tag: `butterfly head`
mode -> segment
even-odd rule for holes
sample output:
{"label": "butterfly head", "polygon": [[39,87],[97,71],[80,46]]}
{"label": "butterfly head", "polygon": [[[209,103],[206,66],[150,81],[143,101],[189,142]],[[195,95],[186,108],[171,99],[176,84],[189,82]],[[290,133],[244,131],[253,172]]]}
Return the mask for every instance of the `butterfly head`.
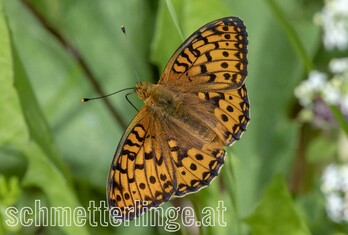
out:
{"label": "butterfly head", "polygon": [[154,84],[152,84],[149,82],[137,82],[135,88],[135,90],[139,98],[144,101],[151,96],[151,94],[153,91]]}

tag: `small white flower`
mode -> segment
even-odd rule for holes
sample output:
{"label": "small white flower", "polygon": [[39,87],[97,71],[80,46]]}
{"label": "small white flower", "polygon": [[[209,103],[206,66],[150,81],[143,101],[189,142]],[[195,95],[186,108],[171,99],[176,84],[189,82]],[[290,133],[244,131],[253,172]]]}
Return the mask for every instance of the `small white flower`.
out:
{"label": "small white flower", "polygon": [[327,80],[327,75],[324,73],[317,71],[311,71],[309,74],[309,76],[308,81],[310,85],[314,91],[321,91],[325,85],[325,84]]}
{"label": "small white flower", "polygon": [[[338,74],[346,72],[348,72],[348,58],[335,58],[331,60],[329,64],[329,67],[332,73]],[[348,9],[348,6],[347,7]]]}
{"label": "small white flower", "polygon": [[327,75],[324,73],[317,71],[311,71],[309,74],[308,79],[304,81],[302,81],[300,85],[295,88],[294,93],[295,95],[299,100],[302,106],[306,107],[311,105],[312,102],[316,95],[318,95],[320,91],[324,88],[327,80]]}
{"label": "small white flower", "polygon": [[337,105],[339,103],[340,99],[340,93],[339,89],[332,84],[330,83],[328,83],[325,87],[322,92],[322,97],[327,104],[332,105]]}
{"label": "small white flower", "polygon": [[322,176],[322,182],[321,189],[323,192],[324,193],[328,193],[339,190],[340,186],[340,182],[339,177],[337,166],[334,164],[330,164],[330,165],[326,167]]}
{"label": "small white flower", "polygon": [[323,40],[325,48],[330,50],[336,48],[340,50],[344,50],[348,48],[348,0],[326,0],[325,5],[321,13],[315,16],[314,21],[319,24],[322,25],[324,32]]}
{"label": "small white flower", "polygon": [[295,95],[299,100],[302,106],[306,107],[310,105],[311,105],[313,98],[313,94],[312,88],[311,88],[309,83],[305,81],[300,84],[300,85],[295,88],[294,93]]}
{"label": "small white flower", "polygon": [[346,164],[341,165],[335,164],[331,164],[326,167],[322,176],[322,182],[321,189],[323,193],[326,200],[326,208],[328,216],[334,221],[340,223],[338,222],[347,221],[348,223],[348,165]]}
{"label": "small white flower", "polygon": [[331,219],[332,220],[336,222],[341,222],[343,218],[342,217],[342,210],[344,207],[344,201],[340,196],[338,193],[331,193],[326,196],[326,200],[327,202],[326,207],[328,215]]}
{"label": "small white flower", "polygon": [[334,13],[335,11],[337,14],[341,14],[344,15],[348,14],[348,6],[347,8],[348,1],[346,0],[326,0],[326,2],[330,4]]}

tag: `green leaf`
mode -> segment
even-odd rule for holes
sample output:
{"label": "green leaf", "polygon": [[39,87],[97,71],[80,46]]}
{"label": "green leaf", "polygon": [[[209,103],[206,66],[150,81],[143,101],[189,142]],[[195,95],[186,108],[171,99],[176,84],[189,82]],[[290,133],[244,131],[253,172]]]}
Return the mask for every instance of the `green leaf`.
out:
{"label": "green leaf", "polygon": [[264,194],[260,203],[256,208],[252,214],[245,219],[246,223],[250,226],[251,230],[251,234],[262,235],[276,234],[289,235],[306,235],[310,234],[310,233],[304,222],[297,212],[283,177],[277,176],[273,180],[267,188],[265,194]]}
{"label": "green leaf", "polygon": [[[13,45],[11,46],[8,30],[2,13],[0,16],[0,28],[1,34],[7,37],[1,37],[2,43],[2,51],[6,51],[0,55],[2,66],[2,72],[0,76],[1,87],[2,91],[0,101],[7,101],[1,105],[1,109],[7,110],[10,112],[2,112],[1,130],[3,134],[0,139],[0,144],[1,148],[15,148],[26,156],[28,161],[28,166],[26,174],[23,180],[23,184],[28,187],[31,186],[39,187],[45,193],[49,200],[51,206],[67,206],[75,209],[79,204],[74,192],[70,187],[67,178],[68,175],[59,168],[59,155],[53,147],[54,143],[44,116],[41,111],[34,94],[25,71]],[[85,227],[70,226],[60,227],[67,234],[88,234]],[[0,12],[3,13],[1,4]],[[4,63],[2,58],[6,58]],[[15,83],[16,93],[14,88]]]}
{"label": "green leaf", "polygon": [[[0,43],[1,47],[0,52],[0,107],[0,155],[1,165],[0,170],[8,166],[5,158],[3,152],[9,149],[17,148],[24,145],[28,137],[26,126],[24,121],[18,111],[20,110],[20,102],[16,96],[16,92],[13,86],[13,69],[11,50],[9,31],[6,23],[2,0],[0,0]],[[17,200],[20,192],[19,185],[16,176],[12,176],[10,180],[7,182],[2,174],[2,171],[0,171],[0,234],[6,234],[9,232],[15,232],[19,230],[19,226],[9,227],[5,224],[5,211],[8,206],[12,206]]]}
{"label": "green leaf", "polygon": [[13,48],[14,67],[15,75],[14,86],[16,89],[21,103],[22,111],[25,120],[28,127],[30,137],[37,143],[50,159],[64,174],[68,181],[70,180],[70,176],[67,171],[63,163],[61,156],[57,153],[57,149],[54,143],[52,134],[45,118],[40,108],[29,81],[26,75],[25,71],[15,48]]}
{"label": "green leaf", "polygon": [[[23,183],[27,186],[35,186],[41,188],[49,200],[51,206],[70,207],[73,211],[79,204],[74,192],[70,187],[68,171],[62,171],[62,164],[60,156],[55,150],[53,140],[50,134],[49,128],[36,100],[36,99],[21,62],[17,54],[15,48],[13,51],[14,58],[15,80],[15,86],[18,92],[24,117],[29,128],[30,135],[32,139],[24,148],[24,153],[28,160],[28,168]],[[75,233],[87,234],[86,228],[73,225],[74,226],[65,226],[61,228],[68,234],[77,234]]]}
{"label": "green leaf", "polygon": [[[62,173],[55,166],[35,142],[31,142],[25,150],[25,154],[29,160],[29,164],[28,169],[26,173],[25,178],[23,183],[27,186],[32,186],[39,187],[44,193],[48,197],[50,207],[70,207],[72,212],[80,205],[73,190],[69,186],[66,179]],[[67,234],[88,234],[87,227],[80,227],[73,223],[78,220],[71,215],[72,221],[72,226],[65,226],[59,227]]]}
{"label": "green leaf", "polygon": [[28,134],[26,129],[26,125],[20,114],[19,116],[20,104],[19,99],[17,98],[15,90],[13,86],[13,67],[11,50],[9,32],[6,23],[4,13],[3,5],[1,0],[0,3],[0,43],[1,47],[0,54],[0,100],[0,131],[0,149],[5,147],[5,146],[9,147],[15,145],[19,145],[24,144],[28,137]]}
{"label": "green leaf", "polygon": [[16,176],[13,176],[7,180],[3,175],[0,175],[0,205],[10,206],[15,205],[15,204],[19,197],[21,191],[18,179]]}

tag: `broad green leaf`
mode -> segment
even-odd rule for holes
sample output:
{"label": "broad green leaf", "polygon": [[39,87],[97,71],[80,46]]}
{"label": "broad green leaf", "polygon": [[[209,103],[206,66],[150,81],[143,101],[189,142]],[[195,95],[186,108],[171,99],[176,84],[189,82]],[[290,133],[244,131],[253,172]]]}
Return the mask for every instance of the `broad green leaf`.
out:
{"label": "broad green leaf", "polygon": [[[3,15],[1,13],[0,24],[0,29],[7,38],[2,37],[3,46],[5,53],[0,54],[1,61],[5,61],[0,80],[1,78],[3,92],[1,98],[5,97],[7,102],[0,107],[11,111],[2,113],[2,126],[1,131],[7,134],[2,136],[0,144],[1,148],[6,148],[10,147],[15,148],[26,156],[28,161],[28,166],[26,174],[23,180],[23,184],[27,187],[34,186],[40,188],[47,196],[51,206],[68,206],[74,209],[79,205],[73,190],[69,186],[67,175],[63,173],[52,159],[59,156],[54,150],[47,150],[53,143],[45,120],[36,101],[36,99],[20,60],[13,45],[11,50],[10,39]],[[66,234],[87,234],[86,228],[75,226],[66,226],[61,228]],[[10,110],[6,105],[12,105]],[[46,144],[50,146],[42,146]]]}
{"label": "broad green leaf", "polygon": [[[19,96],[21,103],[21,107],[24,118],[29,128],[29,132],[31,139],[24,148],[23,151],[28,160],[28,168],[23,182],[25,186],[35,186],[42,189],[42,190],[48,198],[50,206],[55,206],[70,207],[73,211],[78,205],[78,201],[73,190],[70,186],[69,180],[69,176],[66,170],[62,171],[58,165],[57,167],[58,160],[61,161],[60,156],[53,147],[54,145],[53,140],[50,134],[45,118],[42,113],[37,102],[34,94],[19,57],[18,56],[15,47],[13,47],[13,56],[15,76],[15,80],[14,84]],[[73,224],[70,226],[65,226],[60,228],[68,234],[77,234],[75,233],[87,234],[87,231],[85,227],[80,227]],[[42,145],[49,145],[52,149],[47,150],[47,146]]]}
{"label": "broad green leaf", "polygon": [[[50,207],[67,207],[71,208],[72,213],[77,207],[81,206],[78,201],[74,193],[74,190],[72,190],[63,174],[57,168],[37,144],[33,141],[31,141],[24,150],[24,153],[28,159],[29,164],[23,183],[27,187],[37,187],[41,189],[47,197]],[[67,223],[71,222],[71,225],[64,226],[58,227],[67,234],[88,234],[87,228],[79,226],[75,223],[76,219],[71,215],[72,220],[66,220]]]}
{"label": "broad green leaf", "polygon": [[310,233],[304,222],[297,212],[283,177],[278,176],[274,178],[266,190],[259,205],[255,209],[252,214],[245,219],[246,223],[250,225],[251,234],[260,235],[278,234],[287,235],[309,235]]}
{"label": "broad green leaf", "polygon": [[17,54],[17,50],[13,48],[14,67],[15,75],[14,86],[16,90],[21,103],[22,111],[25,120],[28,127],[30,138],[34,140],[46,154],[50,159],[58,168],[65,176],[68,181],[70,177],[63,163],[61,156],[57,152],[50,129],[37,101],[28,78],[26,77],[26,73]]}
{"label": "broad green leaf", "polygon": [[[18,184],[16,176],[14,176],[6,183],[2,170],[8,167],[7,157],[6,159],[4,152],[17,148],[19,148],[24,145],[28,139],[28,135],[26,125],[19,111],[20,109],[20,103],[13,85],[13,67],[9,32],[5,18],[2,0],[0,0],[0,43],[1,47],[0,54],[0,105],[0,166],[0,234],[5,234],[8,232],[15,232],[19,230],[19,226],[9,227],[5,224],[5,211],[8,206],[12,206],[17,201],[19,194]],[[13,185],[12,181],[17,181],[16,185]]]}
{"label": "broad green leaf", "polygon": [[16,95],[16,91],[13,86],[13,65],[10,42],[9,31],[6,24],[2,0],[0,2],[0,43],[1,47],[0,54],[0,84],[1,82],[0,91],[0,137],[0,145],[2,148],[6,146],[19,144],[19,145],[23,144],[28,139],[28,135],[25,123],[21,115],[19,115],[20,105],[19,99]]}

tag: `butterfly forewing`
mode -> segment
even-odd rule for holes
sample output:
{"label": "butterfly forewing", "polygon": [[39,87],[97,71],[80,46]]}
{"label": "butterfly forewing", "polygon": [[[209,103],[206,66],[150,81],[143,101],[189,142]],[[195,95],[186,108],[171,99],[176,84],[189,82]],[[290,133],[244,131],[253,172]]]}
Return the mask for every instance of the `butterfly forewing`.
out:
{"label": "butterfly forewing", "polygon": [[[204,26],[191,35],[174,54],[169,61],[158,84],[166,84],[170,83],[179,84],[186,84],[187,91],[192,91],[193,88],[206,90],[230,88],[237,88],[242,85],[247,74],[247,46],[248,42],[246,29],[242,21],[236,17],[228,17],[213,21]],[[185,87],[180,87],[180,91],[185,91]]]}

